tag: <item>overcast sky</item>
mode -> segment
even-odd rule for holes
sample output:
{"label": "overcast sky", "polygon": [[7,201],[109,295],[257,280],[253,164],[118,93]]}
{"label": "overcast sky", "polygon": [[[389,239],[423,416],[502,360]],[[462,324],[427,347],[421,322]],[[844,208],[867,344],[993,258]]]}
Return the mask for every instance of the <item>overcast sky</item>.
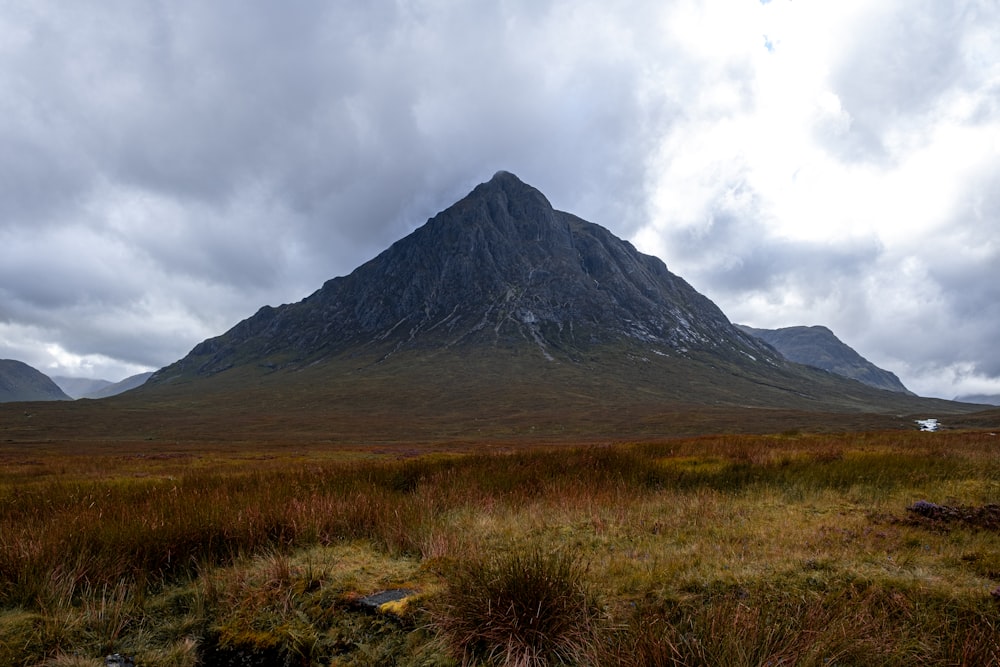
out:
{"label": "overcast sky", "polygon": [[0,358],[21,359],[48,374],[117,379],[174,362],[202,340],[221,333],[262,306],[298,301],[335,276],[344,275],[504,168],[537,187],[557,206],[606,227],[651,254],[718,304],[733,321],[760,327],[823,324],[876,364],[895,372],[917,394],[1000,393],[1000,5],[994,0],[687,0],[315,1],[12,1],[0,3]]}

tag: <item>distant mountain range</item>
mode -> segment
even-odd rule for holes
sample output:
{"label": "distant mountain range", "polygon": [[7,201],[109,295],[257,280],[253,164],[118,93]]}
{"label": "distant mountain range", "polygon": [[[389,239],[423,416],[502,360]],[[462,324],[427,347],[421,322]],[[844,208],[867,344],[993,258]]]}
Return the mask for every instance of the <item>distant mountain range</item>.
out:
{"label": "distant mountain range", "polygon": [[987,395],[983,394],[977,394],[973,395],[967,395],[956,397],[956,401],[979,404],[994,406],[1000,406],[1000,394]]}
{"label": "distant mountain range", "polygon": [[94,399],[110,397],[140,386],[151,376],[153,372],[147,372],[128,377],[118,382],[113,382],[102,379],[79,378],[62,376],[55,376],[51,379],[68,395],[74,399],[87,398]]}
{"label": "distant mountain range", "polygon": [[592,430],[602,428],[622,432],[633,424],[659,423],[677,410],[758,409],[835,412],[950,414],[971,411],[971,406],[913,396],[897,382],[890,392],[788,360],[771,345],[732,324],[715,304],[668,270],[661,260],[641,253],[600,226],[553,208],[543,194],[507,172],[500,173],[347,276],[335,278],[301,302],[262,309],[225,333],[196,345],[186,357],[156,372],[130,399],[160,405],[199,405],[202,411],[246,409],[244,423],[260,424],[268,413],[290,425],[305,419],[327,421],[330,431],[362,438],[412,433],[467,433],[490,429]]}
{"label": "distant mountain range", "polygon": [[0,402],[42,401],[71,400],[81,398],[102,398],[116,395],[142,385],[153,373],[144,373],[133,376],[116,383],[104,380],[57,376],[53,378],[18,360],[0,360]]}
{"label": "distant mountain range", "polygon": [[822,369],[863,383],[876,388],[913,395],[892,372],[877,367],[835,336],[831,330],[823,326],[796,326],[777,329],[762,329],[738,325],[743,330],[771,345],[788,360]]}
{"label": "distant mountain range", "polygon": [[90,393],[101,390],[114,384],[107,380],[102,379],[82,378],[62,376],[52,376],[51,379],[71,398],[76,399],[88,396]]}
{"label": "distant mountain range", "polygon": [[20,361],[6,359],[0,361],[0,402],[37,401],[47,401],[70,400],[69,396],[64,393],[54,382],[43,373]]}
{"label": "distant mountain range", "polygon": [[141,386],[153,375],[153,372],[145,372],[131,376],[102,388],[88,393],[85,398],[97,399],[111,397],[131,390]]}

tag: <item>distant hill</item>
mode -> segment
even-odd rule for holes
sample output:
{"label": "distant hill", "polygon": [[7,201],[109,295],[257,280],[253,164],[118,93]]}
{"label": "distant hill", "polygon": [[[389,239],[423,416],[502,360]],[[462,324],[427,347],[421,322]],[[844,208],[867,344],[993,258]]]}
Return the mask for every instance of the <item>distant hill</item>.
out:
{"label": "distant hill", "polygon": [[973,395],[967,395],[956,397],[956,401],[994,406],[1000,406],[1000,394],[989,395],[981,394],[975,394]]}
{"label": "distant hill", "polygon": [[22,362],[14,360],[0,360],[0,402],[72,400],[48,376]]}
{"label": "distant hill", "polygon": [[771,345],[788,360],[822,369],[863,383],[869,386],[890,391],[913,395],[892,372],[877,367],[835,336],[831,330],[822,326],[796,326],[777,329],[760,329],[738,325],[743,330]]}
{"label": "distant hill", "polygon": [[137,374],[89,393],[84,397],[93,399],[104,398],[117,395],[138,387],[144,384],[153,374],[152,372],[144,372],[146,373]]}
{"label": "distant hill", "polygon": [[52,378],[55,383],[68,395],[74,399],[87,398],[95,399],[113,396],[124,392],[142,385],[153,373],[147,372],[128,377],[118,382],[113,382],[102,379],[78,378],[58,376]]}

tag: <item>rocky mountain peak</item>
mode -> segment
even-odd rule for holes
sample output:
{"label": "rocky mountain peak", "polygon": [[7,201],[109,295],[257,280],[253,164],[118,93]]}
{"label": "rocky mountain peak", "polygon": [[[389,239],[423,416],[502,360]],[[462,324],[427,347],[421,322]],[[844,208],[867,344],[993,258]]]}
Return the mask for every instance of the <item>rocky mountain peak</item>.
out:
{"label": "rocky mountain peak", "polygon": [[213,374],[254,359],[279,366],[298,366],[340,354],[377,350],[383,359],[403,350],[440,349],[481,345],[507,349],[528,349],[550,361],[579,361],[597,346],[635,346],[635,354],[682,355],[699,350],[745,359],[776,358],[770,348],[731,325],[721,310],[669,270],[661,260],[643,254],[602,227],[555,209],[542,193],[503,170],[348,276],[333,279],[303,301],[277,308],[266,307],[225,334],[198,345],[180,365],[199,374]]}

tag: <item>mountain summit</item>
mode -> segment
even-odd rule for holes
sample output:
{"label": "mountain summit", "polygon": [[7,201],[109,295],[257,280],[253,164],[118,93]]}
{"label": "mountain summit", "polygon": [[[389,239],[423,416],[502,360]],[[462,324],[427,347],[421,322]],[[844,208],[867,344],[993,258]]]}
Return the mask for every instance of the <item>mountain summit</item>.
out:
{"label": "mountain summit", "polygon": [[[215,397],[213,405],[236,400],[289,416],[297,409],[337,421],[341,434],[350,420],[364,437],[388,420],[407,420],[408,425],[429,422],[456,434],[487,420],[561,428],[572,421],[575,429],[622,428],[623,420],[661,421],[668,406],[729,406],[839,412],[912,412],[928,408],[927,400],[870,388],[860,383],[788,361],[767,344],[730,323],[720,309],[654,257],[643,254],[602,227],[553,208],[543,194],[506,171],[502,172],[348,275],[327,281],[319,290],[297,303],[263,308],[222,335],[200,343],[186,357],[156,373],[133,397]],[[958,411],[956,405],[938,401],[934,409]]]}

